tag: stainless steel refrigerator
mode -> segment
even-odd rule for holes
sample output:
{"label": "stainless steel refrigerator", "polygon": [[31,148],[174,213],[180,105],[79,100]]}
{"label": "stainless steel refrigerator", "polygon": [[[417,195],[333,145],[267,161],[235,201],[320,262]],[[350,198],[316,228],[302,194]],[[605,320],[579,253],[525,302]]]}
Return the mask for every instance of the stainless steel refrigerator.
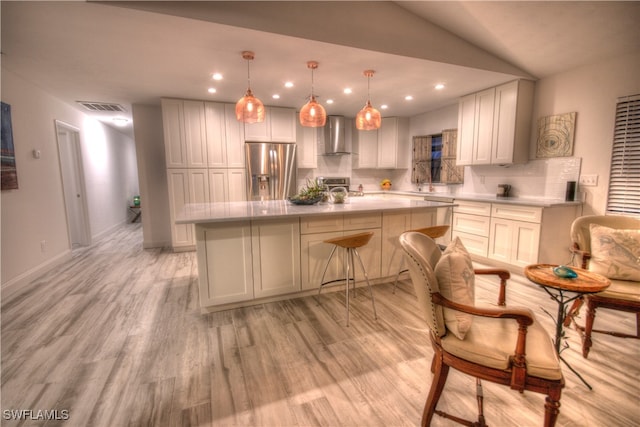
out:
{"label": "stainless steel refrigerator", "polygon": [[247,200],[253,201],[285,199],[297,193],[297,176],[296,143],[275,143],[245,142],[247,169]]}

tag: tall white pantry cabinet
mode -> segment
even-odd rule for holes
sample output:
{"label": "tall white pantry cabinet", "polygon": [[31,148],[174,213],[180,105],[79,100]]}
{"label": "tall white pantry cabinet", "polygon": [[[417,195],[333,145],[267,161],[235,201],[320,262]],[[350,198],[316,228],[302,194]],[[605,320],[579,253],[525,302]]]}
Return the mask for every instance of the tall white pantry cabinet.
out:
{"label": "tall white pantry cabinet", "polygon": [[246,181],[243,146],[244,142],[244,125],[236,120],[234,106],[230,104],[174,99],[162,99],[162,108],[166,163],[169,194],[172,244],[174,251],[193,250],[195,247],[195,236],[193,224],[175,224],[175,219],[185,204],[245,200]]}

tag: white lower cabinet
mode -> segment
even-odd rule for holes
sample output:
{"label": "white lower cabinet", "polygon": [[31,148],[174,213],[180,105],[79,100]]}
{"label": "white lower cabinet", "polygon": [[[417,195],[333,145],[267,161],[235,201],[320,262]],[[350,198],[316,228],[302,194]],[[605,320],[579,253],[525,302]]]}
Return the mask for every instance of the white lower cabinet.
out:
{"label": "white lower cabinet", "polygon": [[284,294],[301,290],[300,281],[300,232],[299,219],[294,219],[253,221],[251,225],[253,269],[253,281],[254,297],[258,298]]}
{"label": "white lower cabinet", "polygon": [[384,212],[382,220],[382,250],[381,277],[395,277],[401,267],[402,261],[404,253],[399,242],[400,235],[405,232],[411,230],[436,225],[435,220],[436,211],[432,209],[420,209],[418,210],[408,210],[389,212]]}
{"label": "white lower cabinet", "polygon": [[538,258],[542,212],[542,208],[526,206],[516,206],[504,204],[492,204],[491,224],[489,240],[488,258],[522,267],[538,262]]}
{"label": "white lower cabinet", "polygon": [[188,169],[167,169],[167,173],[170,207],[170,213],[172,244],[174,250],[184,250],[184,248],[191,249],[194,244],[193,229],[193,225],[189,224],[176,224],[175,220],[178,215],[186,204],[190,202],[189,181]]}
{"label": "white lower cabinet", "polygon": [[246,201],[246,174],[245,169],[209,169],[209,202],[221,202]]}
{"label": "white lower cabinet", "polygon": [[233,222],[234,223],[196,225],[196,233],[199,277],[200,303],[202,307],[250,300],[254,298],[251,225],[249,221]]}
{"label": "white lower cabinet", "polygon": [[454,211],[452,229],[452,238],[459,237],[467,250],[471,254],[483,257],[487,257],[488,251],[491,214],[491,204],[482,202],[455,201],[459,205],[454,207]]}
{"label": "white lower cabinet", "polygon": [[521,267],[537,263],[563,264],[568,262],[570,240],[569,233],[572,221],[578,216],[578,205],[546,207],[532,206],[503,203],[456,201],[457,206],[454,210],[453,237],[458,236],[471,254],[509,265]]}
{"label": "white lower cabinet", "polygon": [[538,262],[538,252],[540,233],[540,224],[534,223],[516,221],[498,218],[491,219],[491,228],[490,232],[488,258],[506,263],[523,267]]}
{"label": "white lower cabinet", "polygon": [[[357,233],[370,231],[374,233],[369,243],[358,250],[368,276],[370,280],[380,277],[381,273],[382,220],[381,212],[368,214],[333,215],[329,217],[301,217],[301,266],[302,290],[317,289],[333,245],[324,243],[325,240]],[[344,250],[338,247],[337,252],[328,268],[324,282],[344,279]],[[360,267],[356,260],[356,281],[364,281]]]}
{"label": "white lower cabinet", "polygon": [[222,202],[227,201],[228,197],[228,174],[226,169],[209,169],[209,182],[210,198],[210,202]]}
{"label": "white lower cabinet", "polygon": [[[322,274],[333,246],[323,242],[326,240],[343,236],[343,231],[335,231],[337,232],[318,233],[302,235],[300,239],[301,245],[301,268],[302,290],[315,289],[319,287]],[[343,276],[343,267],[342,256],[340,259],[330,265],[325,276],[326,282],[337,280]]]}

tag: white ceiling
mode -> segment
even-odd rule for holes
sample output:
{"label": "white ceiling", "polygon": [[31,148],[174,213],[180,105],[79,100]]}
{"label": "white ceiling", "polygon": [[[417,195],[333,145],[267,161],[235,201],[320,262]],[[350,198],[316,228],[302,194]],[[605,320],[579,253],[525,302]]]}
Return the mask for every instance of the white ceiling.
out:
{"label": "white ceiling", "polygon": [[[77,101],[98,101],[122,104],[131,118],[131,104],[158,104],[161,96],[234,102],[243,94],[247,84],[247,63],[240,57],[243,50],[255,50],[256,58],[251,64],[251,85],[254,92],[267,105],[301,107],[310,91],[310,74],[305,62],[315,59],[321,64],[315,73],[314,91],[329,113],[353,117],[366,101],[367,82],[361,71],[371,68],[377,71],[371,82],[371,103],[390,105],[383,115],[412,115],[450,105],[461,95],[520,77],[540,78],[614,56],[640,51],[640,2],[445,2],[419,1],[395,2],[128,2],[2,2],[2,66],[72,105]],[[221,72],[225,78],[219,82],[211,81],[212,72]],[[439,81],[447,85],[441,92],[432,88]],[[295,83],[293,90],[282,87],[287,79]],[[353,87],[352,95],[343,95],[343,87]],[[218,89],[213,96],[206,91],[210,85]],[[412,102],[403,101],[406,94],[415,96]],[[282,95],[278,101],[271,98],[273,92]],[[325,103],[330,97],[336,101],[332,106]],[[109,121],[114,114],[100,116]]]}

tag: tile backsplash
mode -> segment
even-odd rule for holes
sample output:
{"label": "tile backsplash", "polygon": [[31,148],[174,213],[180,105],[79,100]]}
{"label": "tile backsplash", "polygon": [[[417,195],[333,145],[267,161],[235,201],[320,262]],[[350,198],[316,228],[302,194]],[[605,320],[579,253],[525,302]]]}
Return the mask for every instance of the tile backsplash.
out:
{"label": "tile backsplash", "polygon": [[512,186],[510,195],[513,197],[532,198],[565,199],[567,181],[579,181],[581,158],[575,157],[554,158],[531,160],[527,163],[507,166],[471,166],[465,168],[465,182],[458,192],[488,195],[496,195],[497,184],[508,184]]}
{"label": "tile backsplash", "polygon": [[[565,199],[567,181],[579,181],[581,157],[559,157],[546,159],[534,159],[525,164],[508,165],[504,166],[482,165],[465,167],[464,185],[434,185],[434,192],[439,193],[495,195],[498,184],[508,184],[512,186],[510,194],[512,197],[557,199]],[[417,190],[416,184],[412,183],[410,170],[352,169],[351,155],[343,156],[318,156],[318,169],[299,169],[298,174],[298,182],[301,186],[309,179],[319,176],[350,176],[353,189],[362,184],[365,191],[380,190],[379,184],[382,179],[389,178],[393,183],[393,190],[413,191]],[[422,191],[428,192],[428,184],[423,184]]]}

